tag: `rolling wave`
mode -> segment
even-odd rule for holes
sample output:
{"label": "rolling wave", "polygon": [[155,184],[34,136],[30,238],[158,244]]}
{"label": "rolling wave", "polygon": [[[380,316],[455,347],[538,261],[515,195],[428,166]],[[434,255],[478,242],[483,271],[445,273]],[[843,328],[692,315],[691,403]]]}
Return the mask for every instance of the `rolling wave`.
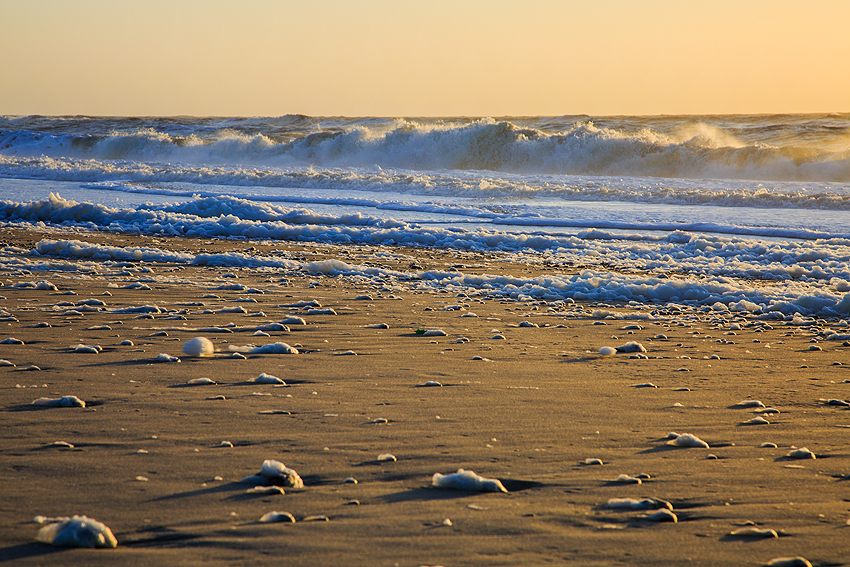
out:
{"label": "rolling wave", "polygon": [[41,117],[3,118],[0,122],[0,155],[18,158],[40,158],[253,167],[390,168],[429,172],[445,170],[528,174],[749,180],[850,183],[850,120],[847,116],[787,119],[747,118],[716,120],[712,123],[692,118],[678,121],[660,118],[591,120],[586,118],[492,120],[317,119],[294,115],[276,119],[242,118],[218,119],[104,119],[91,124],[79,117],[52,120]]}
{"label": "rolling wave", "polygon": [[[302,167],[276,168],[256,166],[214,166],[206,165],[41,157],[31,158],[10,157],[0,154],[0,176],[43,180],[80,182],[92,189],[186,197],[207,192],[201,187],[226,186],[228,191],[244,194],[246,188],[265,188],[263,201],[277,200],[275,188],[370,192],[443,198],[449,197],[483,199],[582,201],[589,202],[613,201],[667,205],[701,205],[774,209],[850,210],[850,186],[837,184],[769,182],[671,180],[630,177],[495,174],[483,172],[436,171],[432,172],[373,168],[330,168]],[[180,184],[179,190],[162,185]],[[220,188],[209,194],[221,194]]]}

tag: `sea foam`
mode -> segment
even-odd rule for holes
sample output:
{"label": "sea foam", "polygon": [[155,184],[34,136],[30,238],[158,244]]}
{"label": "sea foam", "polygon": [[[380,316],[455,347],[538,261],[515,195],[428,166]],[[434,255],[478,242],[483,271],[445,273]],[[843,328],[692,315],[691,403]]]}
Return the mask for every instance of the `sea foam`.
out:
{"label": "sea foam", "polygon": [[462,469],[458,469],[456,473],[445,475],[438,473],[434,473],[432,480],[433,487],[444,488],[449,488],[459,490],[491,492],[508,492],[499,479],[491,479],[483,477],[471,471]]}
{"label": "sea foam", "polygon": [[107,548],[116,548],[118,543],[110,528],[98,521],[84,516],[74,516],[45,526],[40,529],[36,538],[40,542],[62,547]]}

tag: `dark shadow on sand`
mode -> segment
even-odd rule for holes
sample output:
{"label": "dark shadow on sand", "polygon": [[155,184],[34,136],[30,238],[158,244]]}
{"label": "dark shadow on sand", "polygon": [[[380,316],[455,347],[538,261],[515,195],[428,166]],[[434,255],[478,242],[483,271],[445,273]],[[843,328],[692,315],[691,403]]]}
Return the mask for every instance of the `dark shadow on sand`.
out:
{"label": "dark shadow on sand", "polygon": [[[358,463],[351,464],[355,467],[372,466],[383,466],[381,465],[396,463],[396,460],[383,460],[385,461],[377,460],[368,460],[370,461],[365,461]],[[371,422],[367,422],[366,425],[378,425]]]}
{"label": "dark shadow on sand", "polygon": [[[179,542],[192,540],[204,537],[199,534],[179,531],[171,527],[158,525],[139,530],[137,538],[120,537],[119,542],[119,547],[142,546],[158,546],[174,542]],[[220,523],[217,521],[208,523]]]}
{"label": "dark shadow on sand", "polygon": [[92,367],[123,366],[158,365],[177,364],[175,363],[163,362],[159,361],[155,358],[144,358],[146,359],[127,360],[85,364],[80,365],[80,368]]}
{"label": "dark shadow on sand", "polygon": [[0,563],[31,558],[41,557],[45,563],[57,565],[62,564],[58,557],[54,557],[48,560],[47,556],[60,553],[71,548],[55,547],[47,544],[35,542],[0,548]]}
{"label": "dark shadow on sand", "polygon": [[[176,493],[152,499],[146,502],[155,502],[215,494],[230,492],[236,492],[225,499],[230,500],[251,500],[259,498],[272,497],[276,497],[276,495],[263,494],[248,494],[244,492],[258,485],[247,482],[241,482],[233,481],[214,486],[195,490]],[[337,484],[317,475],[312,475],[302,478],[305,488],[324,485]],[[299,492],[304,489],[294,488],[277,483],[269,481],[268,484],[261,486],[280,486],[286,493],[293,492]]]}
{"label": "dark shadow on sand", "polygon": [[146,501],[147,502],[157,502],[198,496],[202,496],[227,492],[243,491],[251,487],[248,483],[232,482],[228,482],[215,486],[196,490],[181,492],[159,497]]}
{"label": "dark shadow on sand", "polygon": [[[753,543],[776,539],[771,536],[740,535],[734,535],[730,533],[719,538],[719,541],[726,542],[738,542]],[[777,532],[778,537],[780,538],[788,535]]]}
{"label": "dark shadow on sand", "polygon": [[[429,486],[407,490],[383,496],[380,498],[386,502],[428,501],[464,498],[485,494],[491,494],[502,495],[505,493],[497,492],[492,492],[461,490]],[[499,479],[502,484],[509,493],[518,492],[525,490],[547,486],[546,484],[539,482],[519,480],[517,479]]]}
{"label": "dark shadow on sand", "polygon": [[817,460],[829,458],[829,455],[821,454],[815,454],[815,459],[809,458],[796,458],[787,456],[787,455],[778,457],[774,459],[774,462],[794,463],[805,464],[809,464],[814,462]]}
{"label": "dark shadow on sand", "polygon": [[20,411],[37,411],[60,410],[84,410],[88,408],[104,405],[105,401],[100,400],[92,401],[82,400],[87,404],[85,408],[77,406],[70,406],[66,407],[60,406],[48,406],[28,404],[13,406],[9,406],[0,410],[1,411],[15,412]]}
{"label": "dark shadow on sand", "polygon": [[684,450],[689,449],[688,447],[683,447],[672,445],[665,444],[645,449],[639,452],[639,454],[647,454],[664,452]]}

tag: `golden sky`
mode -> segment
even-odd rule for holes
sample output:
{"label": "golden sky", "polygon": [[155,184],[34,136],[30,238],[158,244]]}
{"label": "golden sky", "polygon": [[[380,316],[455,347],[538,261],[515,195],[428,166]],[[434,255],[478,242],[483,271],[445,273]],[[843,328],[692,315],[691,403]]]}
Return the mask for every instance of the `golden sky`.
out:
{"label": "golden sky", "polygon": [[505,115],[850,112],[850,0],[230,0],[0,0],[0,114],[183,115],[276,115],[291,114],[365,116],[501,116]]}

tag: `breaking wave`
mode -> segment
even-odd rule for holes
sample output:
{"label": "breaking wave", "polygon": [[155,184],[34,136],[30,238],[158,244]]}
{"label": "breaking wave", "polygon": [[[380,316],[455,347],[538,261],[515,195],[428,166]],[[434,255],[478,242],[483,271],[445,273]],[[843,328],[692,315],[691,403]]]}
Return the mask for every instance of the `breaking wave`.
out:
{"label": "breaking wave", "polygon": [[274,119],[160,120],[118,119],[105,123],[86,124],[80,119],[12,118],[0,118],[0,154],[7,157],[0,165],[0,175],[7,174],[9,164],[20,159],[43,157],[62,159],[229,166],[351,168],[393,168],[417,171],[460,170],[524,174],[540,174],[820,182],[850,182],[850,117],[843,115],[819,118],[797,117],[796,121],[729,119],[719,125],[695,118],[662,121],[659,117],[643,119],[559,119],[463,120],[317,119],[296,115]]}

